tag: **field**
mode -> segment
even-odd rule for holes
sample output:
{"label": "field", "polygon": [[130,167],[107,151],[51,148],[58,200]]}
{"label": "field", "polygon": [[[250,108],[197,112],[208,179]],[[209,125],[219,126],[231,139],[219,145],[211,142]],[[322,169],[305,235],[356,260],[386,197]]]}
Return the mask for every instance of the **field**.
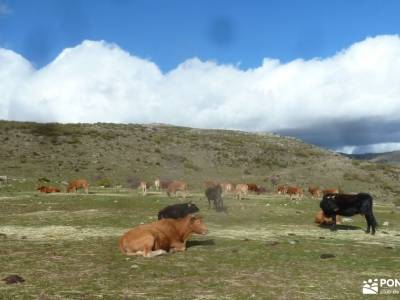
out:
{"label": "field", "polygon": [[[124,231],[140,223],[153,221],[159,209],[167,205],[181,200],[168,198],[163,194],[153,192],[144,197],[134,190],[124,189],[98,189],[91,189],[90,194],[55,194],[43,195],[35,192],[0,189],[0,279],[16,273],[25,279],[24,283],[9,285],[0,282],[0,299],[223,299],[362,299],[361,289],[363,280],[370,278],[399,278],[400,262],[400,238],[399,211],[390,203],[376,202],[374,208],[379,227],[376,236],[367,235],[363,231],[367,225],[361,216],[356,216],[344,223],[336,233],[313,224],[313,215],[318,210],[319,201],[307,198],[297,202],[275,194],[269,194],[261,196],[252,195],[240,201],[228,196],[224,198],[228,213],[219,213],[208,209],[207,202],[199,191],[190,195],[190,199],[198,205],[210,230],[207,236],[192,236],[186,252],[165,255],[154,258],[128,257],[122,255],[117,247],[118,238]],[[321,254],[334,254],[332,258],[322,259]],[[389,226],[382,226],[383,222],[389,222]],[[384,296],[388,299],[394,296]]]}

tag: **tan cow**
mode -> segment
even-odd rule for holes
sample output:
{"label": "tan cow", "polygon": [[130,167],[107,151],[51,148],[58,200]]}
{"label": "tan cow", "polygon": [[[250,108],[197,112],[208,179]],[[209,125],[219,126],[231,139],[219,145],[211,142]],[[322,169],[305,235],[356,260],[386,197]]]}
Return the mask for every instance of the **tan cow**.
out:
{"label": "tan cow", "polygon": [[310,186],[308,189],[309,193],[311,194],[312,198],[320,198],[321,196],[321,191],[318,187],[314,187]]}
{"label": "tan cow", "polygon": [[70,181],[67,187],[67,193],[74,192],[76,193],[79,188],[83,188],[86,194],[88,194],[88,187],[89,185],[86,179],[78,179],[76,180]]}
{"label": "tan cow", "polygon": [[301,188],[297,187],[288,187],[286,191],[287,195],[288,194],[290,198],[290,200],[296,199],[294,198],[301,199],[303,196],[303,190]]}
{"label": "tan cow", "polygon": [[138,226],[123,234],[119,241],[119,246],[122,253],[128,255],[140,255],[146,257],[151,257],[163,254],[167,252],[185,251],[186,247],[186,242],[192,233],[205,235],[207,232],[207,227],[200,216],[189,215],[179,219],[164,219],[151,223]]}
{"label": "tan cow", "polygon": [[242,196],[246,196],[248,192],[248,185],[246,184],[237,184],[235,188],[235,192],[236,196],[240,201],[242,198]]}
{"label": "tan cow", "polygon": [[169,185],[167,189],[167,195],[170,197],[172,197],[172,195],[176,195],[177,191],[180,191],[182,194],[183,198],[186,198],[187,192],[187,183],[183,181],[172,181]]}
{"label": "tan cow", "polygon": [[144,181],[140,181],[139,184],[138,189],[142,192],[143,196],[145,196],[147,192],[147,183]]}
{"label": "tan cow", "polygon": [[233,191],[233,184],[229,182],[222,182],[220,183],[223,193],[229,193]]}
{"label": "tan cow", "polygon": [[328,188],[330,189],[325,189],[322,191],[323,195],[324,196],[328,194],[337,194],[339,193],[339,189],[337,188]]}
{"label": "tan cow", "polygon": [[154,183],[156,191],[159,191],[160,187],[160,180],[161,179],[157,178]]}
{"label": "tan cow", "polygon": [[[322,210],[320,210],[315,214],[315,218],[314,222],[321,225],[331,225],[332,223],[332,218],[330,217],[325,216],[325,215]],[[336,221],[337,224],[341,224],[342,222],[342,220],[340,216],[338,215],[337,214]]]}

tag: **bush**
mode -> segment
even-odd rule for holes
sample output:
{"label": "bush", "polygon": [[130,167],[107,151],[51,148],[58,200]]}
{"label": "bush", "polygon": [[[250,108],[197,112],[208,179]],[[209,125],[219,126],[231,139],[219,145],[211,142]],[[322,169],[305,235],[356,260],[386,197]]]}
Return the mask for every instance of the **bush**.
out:
{"label": "bush", "polygon": [[108,188],[113,186],[112,181],[108,178],[101,178],[96,181],[96,185],[99,186],[103,186]]}

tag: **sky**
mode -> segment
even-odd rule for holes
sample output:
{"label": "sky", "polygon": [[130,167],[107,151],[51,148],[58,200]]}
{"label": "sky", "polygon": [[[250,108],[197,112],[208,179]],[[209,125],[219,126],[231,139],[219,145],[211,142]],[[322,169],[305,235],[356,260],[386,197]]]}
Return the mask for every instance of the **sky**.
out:
{"label": "sky", "polygon": [[21,1],[0,0],[0,119],[25,121],[54,122],[164,123],[203,128],[222,128],[252,131],[265,131],[298,137],[305,141],[337,151],[355,153],[393,151],[400,149],[400,39],[399,1],[338,0],[332,1],[183,1],[75,0]]}

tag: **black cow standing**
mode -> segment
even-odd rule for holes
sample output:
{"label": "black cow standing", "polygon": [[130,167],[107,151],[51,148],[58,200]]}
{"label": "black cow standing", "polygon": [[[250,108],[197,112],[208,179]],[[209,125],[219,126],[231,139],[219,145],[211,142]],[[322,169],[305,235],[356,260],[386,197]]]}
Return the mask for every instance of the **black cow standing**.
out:
{"label": "black cow standing", "polygon": [[158,219],[169,218],[177,219],[186,217],[188,214],[192,214],[198,212],[199,208],[194,204],[189,202],[190,203],[183,203],[171,205],[166,207],[159,211],[158,215]]}
{"label": "black cow standing", "polygon": [[328,217],[332,217],[332,222],[331,229],[332,231],[336,230],[336,215],[347,216],[352,216],[358,214],[365,215],[366,220],[367,224],[367,228],[366,233],[370,233],[372,227],[372,234],[375,234],[377,223],[375,218],[373,214],[373,200],[372,196],[367,193],[360,193],[358,194],[328,194],[324,196],[320,203],[320,207],[324,213]]}
{"label": "black cow standing", "polygon": [[216,211],[223,211],[224,207],[223,206],[222,193],[222,189],[220,185],[215,185],[217,186],[213,186],[206,189],[205,194],[207,198],[209,204],[209,208],[211,208],[211,200],[214,204],[214,208],[215,206]]}

